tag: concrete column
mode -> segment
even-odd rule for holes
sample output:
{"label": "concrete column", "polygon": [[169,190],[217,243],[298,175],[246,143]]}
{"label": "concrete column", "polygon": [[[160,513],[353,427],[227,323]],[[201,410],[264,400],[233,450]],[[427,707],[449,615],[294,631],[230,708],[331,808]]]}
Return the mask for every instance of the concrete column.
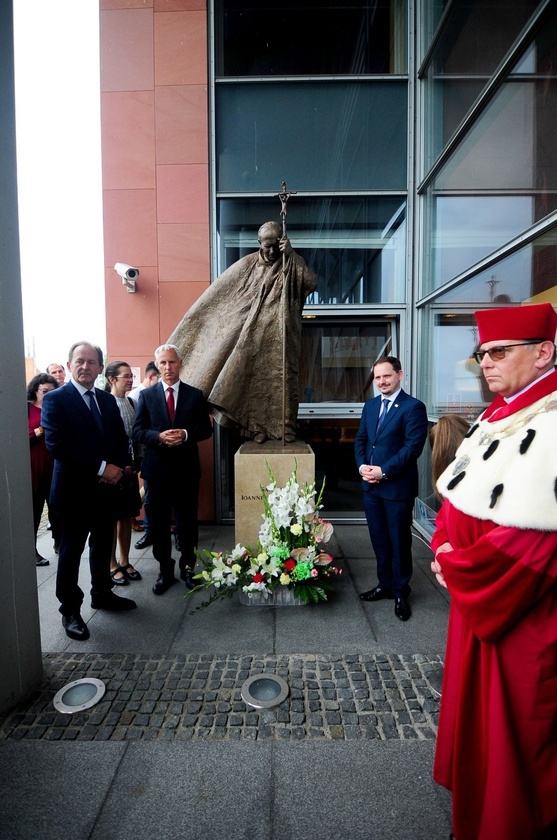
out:
{"label": "concrete column", "polygon": [[0,263],[0,575],[0,714],[5,712],[38,687],[42,676],[42,666],[33,527],[30,463],[25,392],[25,370],[19,249],[16,163],[12,1],[0,4],[0,100]]}

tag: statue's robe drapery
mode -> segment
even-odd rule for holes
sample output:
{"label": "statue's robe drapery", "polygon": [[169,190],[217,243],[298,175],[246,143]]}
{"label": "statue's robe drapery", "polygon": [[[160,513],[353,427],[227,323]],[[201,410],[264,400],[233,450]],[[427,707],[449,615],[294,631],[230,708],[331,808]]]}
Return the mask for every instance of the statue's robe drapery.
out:
{"label": "statue's robe drapery", "polygon": [[298,405],[298,377],[301,346],[301,314],[307,295],[316,288],[316,276],[294,251],[285,259],[284,282],[282,257],[273,264],[265,263],[259,251],[241,259],[223,272],[190,309],[170,337],[169,342],[179,347],[184,363],[180,378],[202,391],[218,424],[240,426],[250,436],[260,433],[275,439],[282,438],[283,298],[283,284],[285,293],[286,365],[286,434],[295,434]]}
{"label": "statue's robe drapery", "polygon": [[555,432],[557,417],[557,373],[553,373],[507,405],[499,395],[464,439],[453,462],[438,480],[437,488],[446,497],[438,516],[432,547],[435,552],[447,540],[455,550],[437,555],[452,599],[434,772],[434,778],[453,793],[453,830],[457,840],[538,840],[557,836],[557,572],[557,461]]}

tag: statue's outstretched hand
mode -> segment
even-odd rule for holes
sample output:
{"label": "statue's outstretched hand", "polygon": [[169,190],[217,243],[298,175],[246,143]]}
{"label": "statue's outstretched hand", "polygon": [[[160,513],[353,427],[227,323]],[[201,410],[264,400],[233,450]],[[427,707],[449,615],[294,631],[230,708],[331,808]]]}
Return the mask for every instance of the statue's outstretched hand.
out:
{"label": "statue's outstretched hand", "polygon": [[286,237],[280,239],[279,243],[279,247],[280,251],[286,255],[287,257],[291,254],[293,250],[289,239]]}

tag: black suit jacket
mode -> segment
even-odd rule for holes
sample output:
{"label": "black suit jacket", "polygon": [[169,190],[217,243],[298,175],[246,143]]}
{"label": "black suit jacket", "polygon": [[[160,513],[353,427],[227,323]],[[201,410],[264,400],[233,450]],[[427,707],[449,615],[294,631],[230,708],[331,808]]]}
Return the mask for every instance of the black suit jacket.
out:
{"label": "black suit jacket", "polygon": [[[183,481],[190,477],[200,478],[200,466],[197,442],[210,438],[212,434],[212,426],[206,401],[201,391],[183,382],[179,385],[174,422],[171,424],[165,397],[165,385],[161,380],[157,385],[144,389],[139,396],[133,433],[134,440],[144,445],[144,452],[141,469],[141,475],[145,480],[163,479],[171,481],[178,477]],[[172,428],[186,429],[187,433],[187,440],[179,446],[169,447],[159,442],[159,433]]]}
{"label": "black suit jacket", "polygon": [[99,488],[98,472],[103,461],[124,468],[127,462],[129,442],[116,400],[111,394],[95,388],[95,393],[103,420],[103,432],[99,428],[93,415],[78,390],[71,382],[46,394],[42,405],[41,422],[45,432],[45,444],[55,460],[51,491],[51,502],[57,506],[61,505],[77,507],[92,503],[91,498],[97,495]]}
{"label": "black suit jacket", "polygon": [[387,478],[376,484],[361,481],[364,492],[377,492],[382,498],[389,499],[412,500],[418,495],[418,477],[417,460],[422,451],[428,432],[427,412],[424,403],[412,397],[402,390],[391,407],[378,430],[377,424],[381,406],[381,396],[370,399],[365,403],[359,428],[355,440],[355,452],[357,466],[373,464],[381,467]]}

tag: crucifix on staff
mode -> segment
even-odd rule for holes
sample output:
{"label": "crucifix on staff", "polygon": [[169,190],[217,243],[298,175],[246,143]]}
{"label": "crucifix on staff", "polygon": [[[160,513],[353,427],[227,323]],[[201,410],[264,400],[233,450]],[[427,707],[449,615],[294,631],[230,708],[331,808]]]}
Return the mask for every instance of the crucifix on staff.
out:
{"label": "crucifix on staff", "polygon": [[[282,438],[283,446],[287,444],[286,435],[286,417],[287,395],[287,372],[286,333],[287,309],[288,302],[287,297],[286,266],[286,247],[282,251],[283,292],[281,304],[282,314],[281,322],[282,326]],[[281,203],[281,209],[280,214],[282,221],[282,242],[288,242],[286,225],[287,209],[287,203],[291,195],[297,194],[292,191],[287,191],[286,181],[282,181],[281,190],[277,195]]]}

